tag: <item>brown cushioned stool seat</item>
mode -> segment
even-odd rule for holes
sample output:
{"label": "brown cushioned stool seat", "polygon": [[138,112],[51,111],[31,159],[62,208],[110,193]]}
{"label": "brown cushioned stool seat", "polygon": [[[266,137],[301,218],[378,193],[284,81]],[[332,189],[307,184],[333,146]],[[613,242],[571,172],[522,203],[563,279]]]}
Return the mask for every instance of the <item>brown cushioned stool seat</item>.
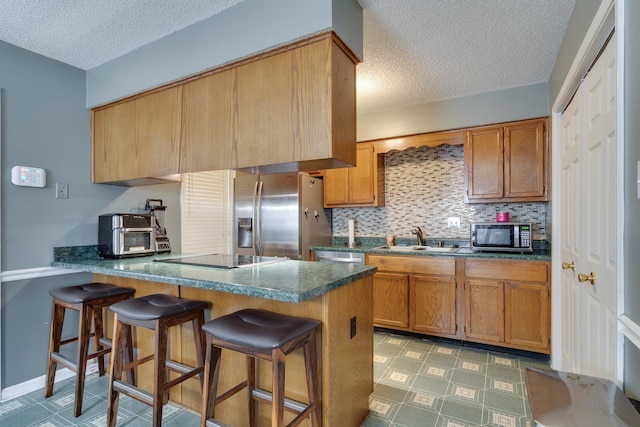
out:
{"label": "brown cushioned stool seat", "polygon": [[[109,397],[107,419],[107,426],[115,426],[118,408],[119,393],[123,393],[153,407],[153,426],[161,426],[163,405],[168,401],[169,389],[196,375],[200,375],[200,381],[202,386],[203,362],[205,337],[202,328],[204,321],[204,311],[208,303],[203,301],[189,300],[163,294],[154,294],[120,302],[109,307],[115,313],[114,322],[113,359],[109,384]],[[170,359],[167,354],[169,349],[169,328],[192,321],[195,346],[196,366],[189,366]],[[131,347],[127,342],[126,336],[131,334],[131,327],[142,327],[153,330],[155,334],[154,354],[125,363],[126,349]],[[143,390],[136,385],[122,379],[122,373],[150,360],[154,360],[153,391]],[[173,379],[169,378],[168,371],[179,372],[180,376]]]}
{"label": "brown cushioned stool seat", "polygon": [[[319,399],[316,342],[316,331],[321,322],[311,319],[288,316],[257,309],[244,309],[210,321],[203,326],[207,339],[205,365],[205,386],[203,392],[202,417],[202,425],[221,425],[215,418],[215,406],[246,387],[249,401],[249,426],[256,426],[257,402],[262,401],[272,401],[272,426],[284,427],[284,409],[297,414],[289,425],[296,425],[309,416],[312,426],[321,426],[321,411]],[[308,398],[308,404],[298,402],[285,398],[284,384],[286,355],[302,346],[304,353]],[[220,355],[223,348],[247,354],[247,379],[218,396],[217,392],[220,364]],[[272,361],[272,394],[256,388],[256,358]]]}
{"label": "brown cushioned stool seat", "polygon": [[[45,397],[50,397],[53,393],[57,365],[61,364],[76,373],[76,382],[74,412],[74,416],[78,417],[81,413],[86,368],[88,360],[97,358],[99,375],[103,376],[105,372],[104,355],[111,351],[111,341],[103,337],[103,308],[115,303],[131,298],[134,293],[134,289],[116,286],[104,283],[90,283],[59,288],[51,290],[50,294],[53,298],[53,305],[46,376]],[[78,336],[73,338],[62,341],[62,333],[65,313],[65,309],[71,309],[79,312]],[[75,362],[60,353],[61,346],[78,341],[77,356]],[[89,354],[89,344],[91,336],[95,338],[93,352]],[[94,325],[91,333],[92,320]]]}

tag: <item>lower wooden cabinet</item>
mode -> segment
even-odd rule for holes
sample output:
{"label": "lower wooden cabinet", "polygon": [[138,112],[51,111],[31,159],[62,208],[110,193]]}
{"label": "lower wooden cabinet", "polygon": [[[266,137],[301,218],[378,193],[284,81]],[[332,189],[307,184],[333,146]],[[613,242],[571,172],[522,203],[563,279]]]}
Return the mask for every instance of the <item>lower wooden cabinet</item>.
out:
{"label": "lower wooden cabinet", "polygon": [[457,315],[457,292],[455,274],[455,259],[448,257],[422,257],[373,255],[367,255],[367,265],[378,266],[378,272],[373,276],[374,325],[384,327],[452,338],[458,338]]}
{"label": "lower wooden cabinet", "polygon": [[456,281],[453,277],[410,276],[410,328],[414,331],[423,332],[435,335],[455,336],[457,332],[456,311],[457,306]]}
{"label": "lower wooden cabinet", "polygon": [[[374,325],[386,328],[427,334],[542,353],[550,354],[550,262],[536,261],[436,256],[413,256],[368,254],[366,264],[378,267],[378,271],[373,278],[373,303]],[[465,284],[458,288],[457,283]]]}
{"label": "lower wooden cabinet", "polygon": [[374,324],[384,326],[408,328],[409,324],[409,276],[405,274],[383,273],[375,273],[373,280],[373,312]]}
{"label": "lower wooden cabinet", "polygon": [[465,318],[464,337],[471,341],[507,346],[513,348],[550,354],[550,302],[549,263],[540,261],[524,261],[485,259],[466,259],[464,290]]}

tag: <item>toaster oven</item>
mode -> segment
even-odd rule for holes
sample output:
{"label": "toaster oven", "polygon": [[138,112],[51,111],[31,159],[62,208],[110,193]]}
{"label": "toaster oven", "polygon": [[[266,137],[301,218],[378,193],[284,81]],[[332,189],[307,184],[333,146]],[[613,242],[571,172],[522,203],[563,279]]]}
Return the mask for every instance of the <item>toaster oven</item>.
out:
{"label": "toaster oven", "polygon": [[148,214],[104,214],[99,216],[99,222],[98,251],[100,256],[104,258],[121,258],[135,256],[150,255],[156,253],[155,230],[152,220],[152,215]]}

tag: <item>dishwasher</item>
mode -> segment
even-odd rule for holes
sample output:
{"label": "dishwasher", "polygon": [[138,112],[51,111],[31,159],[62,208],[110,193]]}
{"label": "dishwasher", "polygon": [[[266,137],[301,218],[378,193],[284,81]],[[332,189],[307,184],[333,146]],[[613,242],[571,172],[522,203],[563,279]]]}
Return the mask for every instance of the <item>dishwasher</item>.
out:
{"label": "dishwasher", "polygon": [[365,264],[365,254],[358,252],[349,252],[327,251],[315,251],[315,261],[320,262],[328,262],[348,264],[363,265]]}

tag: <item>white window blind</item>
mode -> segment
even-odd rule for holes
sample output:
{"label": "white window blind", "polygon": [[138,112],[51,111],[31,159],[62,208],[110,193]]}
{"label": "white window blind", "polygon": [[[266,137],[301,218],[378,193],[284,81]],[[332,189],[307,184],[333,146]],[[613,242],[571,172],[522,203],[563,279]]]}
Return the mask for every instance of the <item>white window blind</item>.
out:
{"label": "white window blind", "polygon": [[181,191],[182,216],[181,220],[182,228],[182,240],[181,244],[183,253],[230,253],[231,246],[230,225],[232,212],[231,207],[232,203],[230,189],[232,171],[210,171],[184,174]]}

